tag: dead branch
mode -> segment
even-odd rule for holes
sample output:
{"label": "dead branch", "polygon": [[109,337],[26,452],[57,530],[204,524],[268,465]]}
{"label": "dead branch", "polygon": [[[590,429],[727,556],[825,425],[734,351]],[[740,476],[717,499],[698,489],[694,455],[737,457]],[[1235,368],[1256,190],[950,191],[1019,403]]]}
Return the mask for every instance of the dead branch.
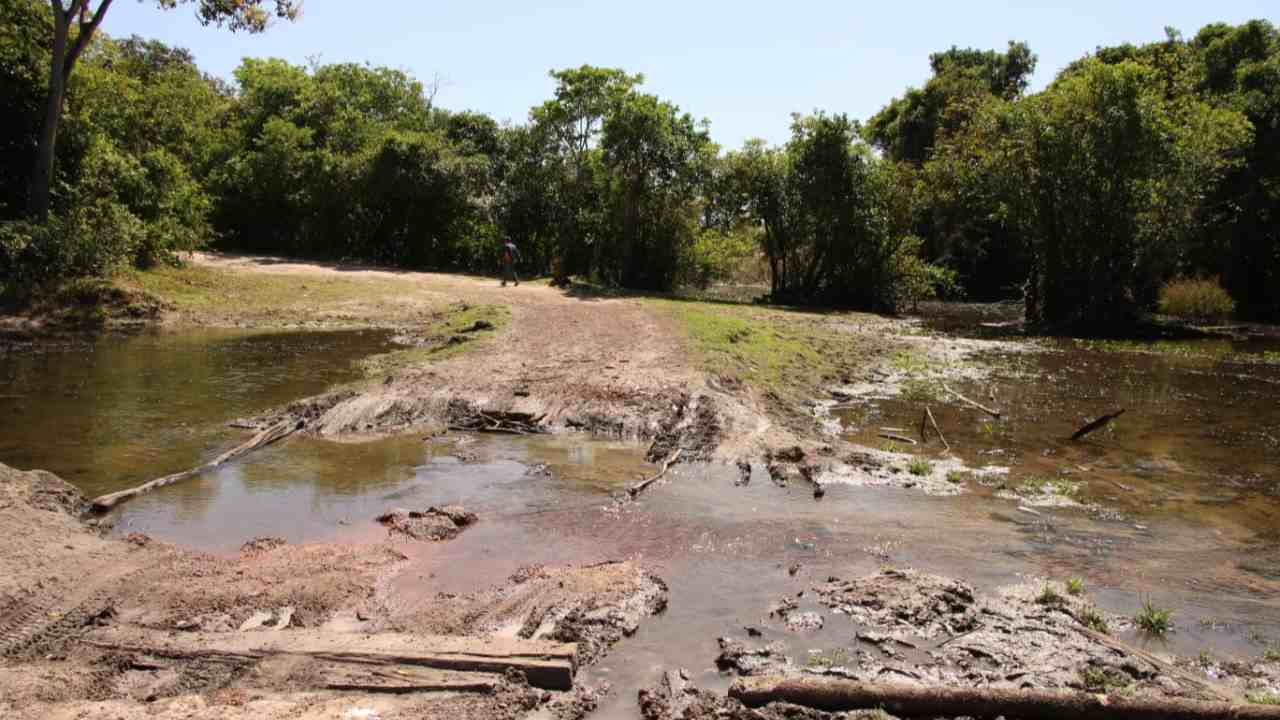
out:
{"label": "dead branch", "polygon": [[1085,425],[1075,432],[1070,439],[1072,441],[1077,441],[1083,438],[1089,434],[1107,425],[1112,421],[1125,413],[1125,409],[1121,409],[1116,412],[1108,415],[1104,415]]}
{"label": "dead branch", "polygon": [[914,445],[918,444],[917,441],[911,438],[893,433],[881,432],[878,437],[890,440]]}
{"label": "dead branch", "polygon": [[928,419],[937,435],[944,445],[945,450],[949,453],[950,447],[942,433],[930,408],[926,404],[925,411]]}
{"label": "dead branch", "polygon": [[206,473],[231,460],[287,437],[303,427],[304,421],[289,419],[277,423],[261,431],[244,443],[220,455],[211,461],[195,468],[153,480],[132,488],[100,496],[90,501],[93,511],[104,512],[129,499],[178,482]]}
{"label": "dead branch", "polygon": [[964,396],[952,389],[944,383],[942,386],[947,392],[963,402],[973,407],[989,414],[998,419],[1001,418],[1001,412],[982,405]]}
{"label": "dead branch", "polygon": [[651,477],[641,481],[628,489],[628,494],[633,499],[649,487],[653,483],[664,476],[672,464],[679,458],[683,451],[683,449],[678,448],[672,452],[664,462],[659,472]]}
{"label": "dead branch", "polygon": [[947,687],[928,687],[915,684],[867,682],[842,679],[773,676],[739,678],[731,688],[728,694],[749,707],[758,707],[774,702],[784,702],[830,712],[840,712],[881,707],[892,715],[922,717],[962,715],[980,717],[1016,717],[1028,720],[1071,718],[1081,720],[1137,720],[1280,719],[1280,707],[1198,701],[1176,698],[1102,696],[1087,693],[1003,688]]}

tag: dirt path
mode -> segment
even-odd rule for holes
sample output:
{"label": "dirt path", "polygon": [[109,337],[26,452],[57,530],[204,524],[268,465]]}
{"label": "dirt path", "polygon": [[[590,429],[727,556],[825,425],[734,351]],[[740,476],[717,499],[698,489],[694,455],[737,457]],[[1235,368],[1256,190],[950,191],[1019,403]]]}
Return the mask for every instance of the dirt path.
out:
{"label": "dirt path", "polygon": [[410,282],[418,293],[403,300],[438,306],[453,303],[504,306],[511,312],[510,324],[484,346],[440,361],[396,372],[381,386],[323,408],[323,416],[314,427],[321,435],[342,436],[396,432],[420,425],[447,425],[460,411],[535,417],[544,426],[582,429],[603,435],[651,439],[674,432],[680,434],[661,449],[666,452],[683,443],[691,455],[732,457],[762,447],[772,425],[747,392],[731,394],[710,388],[703,375],[691,366],[684,338],[673,322],[634,298],[582,298],[542,284],[501,287],[496,279],[203,253],[194,256],[198,266],[243,273]]}

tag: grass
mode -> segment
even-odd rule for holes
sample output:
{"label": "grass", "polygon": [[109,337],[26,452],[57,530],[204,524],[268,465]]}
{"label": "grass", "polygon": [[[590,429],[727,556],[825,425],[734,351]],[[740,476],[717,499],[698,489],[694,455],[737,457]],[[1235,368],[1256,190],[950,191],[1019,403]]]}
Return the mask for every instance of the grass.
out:
{"label": "grass", "polygon": [[957,485],[964,484],[969,476],[969,474],[958,470],[952,470],[947,473],[946,480],[950,483]]}
{"label": "grass", "polygon": [[1084,584],[1082,578],[1069,578],[1066,582],[1066,590],[1069,595],[1076,596],[1083,594],[1084,590]]}
{"label": "grass", "polygon": [[1037,603],[1045,605],[1058,605],[1063,603],[1063,597],[1051,583],[1046,582],[1043,586],[1041,591],[1036,600]]}
{"label": "grass", "polygon": [[145,292],[162,300],[189,320],[206,324],[253,324],[261,326],[278,326],[321,323],[330,326],[388,326],[413,320],[430,301],[424,297],[422,303],[407,303],[402,301],[421,290],[417,284],[409,280],[391,277],[343,277],[228,270],[191,265],[183,267],[158,267],[150,270],[125,273],[116,280],[122,286]]}
{"label": "grass", "polygon": [[1090,629],[1103,634],[1110,634],[1110,630],[1109,625],[1104,615],[1095,608],[1091,606],[1087,606],[1078,611],[1078,619],[1084,626]]}
{"label": "grass", "polygon": [[1268,663],[1280,663],[1280,646],[1273,646],[1266,649],[1263,653],[1263,660]]}
{"label": "grass", "polygon": [[703,369],[714,374],[735,376],[775,400],[790,404],[818,395],[823,387],[861,373],[894,348],[881,335],[858,331],[853,326],[859,318],[880,319],[856,314],[827,314],[743,305],[648,298],[644,300],[672,318],[683,330],[693,355]]}
{"label": "grass", "polygon": [[1160,289],[1158,302],[1159,310],[1162,314],[1193,320],[1219,320],[1227,318],[1234,314],[1236,308],[1235,303],[1217,279],[1197,279],[1184,278],[1173,280],[1167,283]]}
{"label": "grass", "polygon": [[930,366],[928,362],[924,357],[917,353],[905,350],[894,353],[889,360],[889,364],[892,368],[911,375],[918,375],[926,373],[930,370]]}
{"label": "grass", "polygon": [[[469,306],[453,306],[447,311],[440,311],[434,314],[431,321],[423,325],[414,326],[414,333],[425,339],[425,345],[401,349],[363,359],[357,364],[366,377],[380,377],[397,370],[441,360],[474,348],[477,342],[481,342],[499,332],[510,322],[510,310],[504,306],[489,305]],[[492,329],[472,333],[462,334],[463,330],[474,325],[478,320],[492,324]],[[453,338],[466,338],[466,341],[453,341]]]}
{"label": "grass", "polygon": [[848,651],[843,648],[837,648],[827,651],[810,651],[809,655],[806,661],[806,666],[811,668],[818,667],[831,667],[842,666],[848,664],[850,657]]}
{"label": "grass", "polygon": [[1134,617],[1135,624],[1145,633],[1158,637],[1166,635],[1173,627],[1171,610],[1155,606],[1149,598],[1144,603],[1142,608]]}
{"label": "grass", "polygon": [[1029,478],[1016,488],[1017,493],[1024,496],[1055,495],[1066,497],[1074,497],[1080,492],[1081,483],[1058,478],[1053,478],[1045,476],[1034,476]]}
{"label": "grass", "polygon": [[923,458],[913,458],[910,462],[908,468],[909,473],[914,476],[923,477],[930,475],[933,471],[933,465],[927,460]]}
{"label": "grass", "polygon": [[904,380],[901,386],[901,397],[905,400],[916,402],[936,402],[940,400],[942,391],[939,382],[915,378]]}
{"label": "grass", "polygon": [[1079,676],[1081,683],[1088,692],[1099,693],[1106,693],[1123,688],[1128,685],[1128,681],[1118,674],[1099,667],[1087,666],[1079,669]]}
{"label": "grass", "polygon": [[1246,693],[1246,700],[1251,703],[1255,704],[1275,706],[1280,704],[1280,694],[1267,691],[1254,692]]}

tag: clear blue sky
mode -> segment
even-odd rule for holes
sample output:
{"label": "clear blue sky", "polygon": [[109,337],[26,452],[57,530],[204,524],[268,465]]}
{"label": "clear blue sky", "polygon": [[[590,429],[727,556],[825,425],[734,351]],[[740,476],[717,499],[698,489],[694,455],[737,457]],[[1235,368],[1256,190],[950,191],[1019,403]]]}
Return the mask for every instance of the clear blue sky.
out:
{"label": "clear blue sky", "polygon": [[1168,24],[1189,36],[1208,22],[1264,18],[1280,23],[1278,0],[1059,0],[1055,2],[856,2],[852,0],[794,0],[790,2],[663,0],[639,2],[505,0],[458,2],[422,0],[306,0],[300,21],[278,24],[262,35],[250,36],[198,25],[191,4],[164,12],[151,0],[116,0],[103,26],[113,36],[141,35],[190,49],[204,70],[228,78],[243,56],[276,56],[302,65],[312,56],[323,62],[365,62],[405,69],[424,81],[437,73],[447,80],[436,100],[443,108],[480,110],[500,120],[525,121],[529,108],[550,96],[553,86],[546,71],[586,63],[645,73],[645,89],[674,102],[697,117],[710,119],[713,139],[730,148],[750,137],[785,142],[792,113],[826,109],[865,119],[909,85],[919,85],[928,77],[928,54],[952,45],[1002,49],[1010,39],[1027,41],[1040,60],[1033,87],[1042,87],[1066,64],[1098,46],[1159,40]]}

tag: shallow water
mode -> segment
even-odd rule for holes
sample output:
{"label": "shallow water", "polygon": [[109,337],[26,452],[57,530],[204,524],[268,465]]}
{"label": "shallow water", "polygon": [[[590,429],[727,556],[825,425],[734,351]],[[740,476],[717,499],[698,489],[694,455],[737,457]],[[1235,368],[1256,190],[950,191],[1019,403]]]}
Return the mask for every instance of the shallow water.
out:
{"label": "shallow water", "polygon": [[[1128,616],[1147,598],[1174,610],[1177,629],[1164,648],[1191,656],[1205,647],[1247,658],[1280,637],[1280,545],[1274,437],[1280,437],[1280,371],[1274,365],[1200,356],[1142,355],[1060,344],[1043,352],[992,358],[1001,422],[953,405],[932,405],[953,448],[970,463],[1012,465],[1008,482],[1065,471],[1084,484],[1081,499],[1119,512],[1043,507],[1031,514],[979,485],[959,497],[931,497],[914,490],[836,486],[817,501],[808,486],[777,487],[760,467],[741,488],[734,467],[678,466],[636,503],[618,506],[612,498],[651,468],[638,444],[590,442],[575,436],[462,436],[443,441],[411,436],[344,445],[295,436],[204,476],[133,500],[118,511],[117,532],[139,531],[197,548],[230,553],[253,536],[274,535],[297,541],[384,534],[373,518],[390,508],[460,503],[480,515],[481,521],[448,543],[415,545],[411,569],[394,580],[405,604],[501,583],[521,566],[637,558],[670,586],[670,608],[619,645],[585,677],[615,685],[598,718],[636,717],[635,691],[655,680],[660,669],[687,667],[702,687],[726,687],[713,668],[719,635],[743,638],[746,624],[764,629],[765,640],[785,639],[802,664],[806,650],[848,643],[848,629],[831,618],[827,630],[809,636],[785,632],[765,618],[770,603],[833,576],[851,577],[891,564],[965,578],[982,591],[1039,578],[1081,577],[1103,609]],[[217,332],[107,339],[71,349],[0,357],[0,462],[55,471],[93,495],[191,466],[244,437],[225,423],[356,378],[351,361],[391,346],[385,333],[246,334]],[[920,406],[894,399],[842,410],[852,438],[876,445],[879,426],[914,427]],[[1063,440],[1084,417],[1119,407],[1129,410],[1114,426],[1074,445]],[[955,384],[962,393],[986,399],[988,384]]]}

